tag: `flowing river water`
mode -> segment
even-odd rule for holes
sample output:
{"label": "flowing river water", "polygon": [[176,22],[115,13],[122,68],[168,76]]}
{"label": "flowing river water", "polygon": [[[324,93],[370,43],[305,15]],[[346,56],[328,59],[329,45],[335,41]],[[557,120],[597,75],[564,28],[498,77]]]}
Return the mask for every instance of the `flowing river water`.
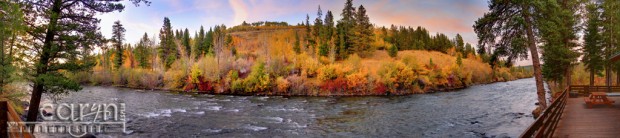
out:
{"label": "flowing river water", "polygon": [[[111,103],[122,102],[126,104],[127,124],[128,133],[94,134],[98,137],[358,137],[362,136],[367,137],[518,137],[534,120],[530,112],[535,108],[536,96],[534,78],[474,86],[457,91],[401,96],[333,97],[303,97],[257,96],[201,95],[193,95],[112,87],[86,86],[81,91],[71,93],[58,102],[65,103]],[[37,133],[37,137],[63,137],[67,135]]]}

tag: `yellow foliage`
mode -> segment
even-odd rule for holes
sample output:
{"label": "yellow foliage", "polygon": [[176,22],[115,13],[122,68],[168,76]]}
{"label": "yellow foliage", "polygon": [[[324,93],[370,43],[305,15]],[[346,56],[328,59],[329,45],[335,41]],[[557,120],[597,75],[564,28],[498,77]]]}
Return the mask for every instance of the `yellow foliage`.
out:
{"label": "yellow foliage", "polygon": [[340,64],[328,64],[330,65],[326,65],[318,69],[317,74],[318,72],[318,79],[321,80],[332,80],[340,77],[344,77],[346,75],[351,71],[351,67],[347,66],[343,66]]}
{"label": "yellow foliage", "polygon": [[287,92],[288,88],[289,90],[290,85],[289,81],[285,79],[282,77],[278,77],[276,80],[277,93],[278,92],[282,93],[283,92]]}
{"label": "yellow foliage", "polygon": [[183,87],[185,84],[186,79],[188,75],[186,67],[186,66],[179,65],[182,64],[181,61],[177,60],[172,64],[170,69],[167,70],[164,74],[164,84],[165,84],[167,88],[173,89],[177,89]]}
{"label": "yellow foliage", "polygon": [[348,88],[356,92],[359,92],[368,91],[367,87],[366,86],[368,83],[369,82],[368,77],[369,76],[367,71],[362,69],[362,70],[359,71],[348,75],[346,76]]}

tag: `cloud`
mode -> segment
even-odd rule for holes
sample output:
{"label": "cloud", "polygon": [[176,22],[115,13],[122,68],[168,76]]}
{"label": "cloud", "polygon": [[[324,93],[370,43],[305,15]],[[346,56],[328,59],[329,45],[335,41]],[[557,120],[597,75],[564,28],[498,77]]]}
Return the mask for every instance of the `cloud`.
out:
{"label": "cloud", "polygon": [[234,12],[234,16],[233,21],[234,24],[240,24],[248,18],[248,7],[243,0],[229,0],[230,5]]}

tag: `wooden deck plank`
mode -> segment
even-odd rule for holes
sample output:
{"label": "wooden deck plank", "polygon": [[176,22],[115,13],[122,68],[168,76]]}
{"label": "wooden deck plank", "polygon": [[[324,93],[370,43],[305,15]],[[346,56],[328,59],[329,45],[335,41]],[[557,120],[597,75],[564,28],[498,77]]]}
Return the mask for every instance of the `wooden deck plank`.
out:
{"label": "wooden deck plank", "polygon": [[[602,105],[591,106],[593,108],[588,108],[585,104],[583,98],[568,98],[567,104],[561,120],[558,124],[554,137],[569,138],[594,137],[620,137],[620,103],[618,102],[611,104],[614,106]],[[608,97],[615,101],[620,101],[620,97]]]}

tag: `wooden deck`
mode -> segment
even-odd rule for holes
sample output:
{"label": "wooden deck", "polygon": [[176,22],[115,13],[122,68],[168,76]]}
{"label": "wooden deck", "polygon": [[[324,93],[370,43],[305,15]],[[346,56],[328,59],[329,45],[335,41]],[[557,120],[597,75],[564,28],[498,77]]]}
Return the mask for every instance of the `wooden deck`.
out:
{"label": "wooden deck", "polygon": [[579,98],[568,98],[564,112],[555,132],[553,136],[563,138],[567,137],[576,138],[605,137],[616,138],[620,137],[620,97],[609,97],[609,99],[616,101],[613,106],[603,105],[595,105],[590,108],[587,107],[582,96]]}

